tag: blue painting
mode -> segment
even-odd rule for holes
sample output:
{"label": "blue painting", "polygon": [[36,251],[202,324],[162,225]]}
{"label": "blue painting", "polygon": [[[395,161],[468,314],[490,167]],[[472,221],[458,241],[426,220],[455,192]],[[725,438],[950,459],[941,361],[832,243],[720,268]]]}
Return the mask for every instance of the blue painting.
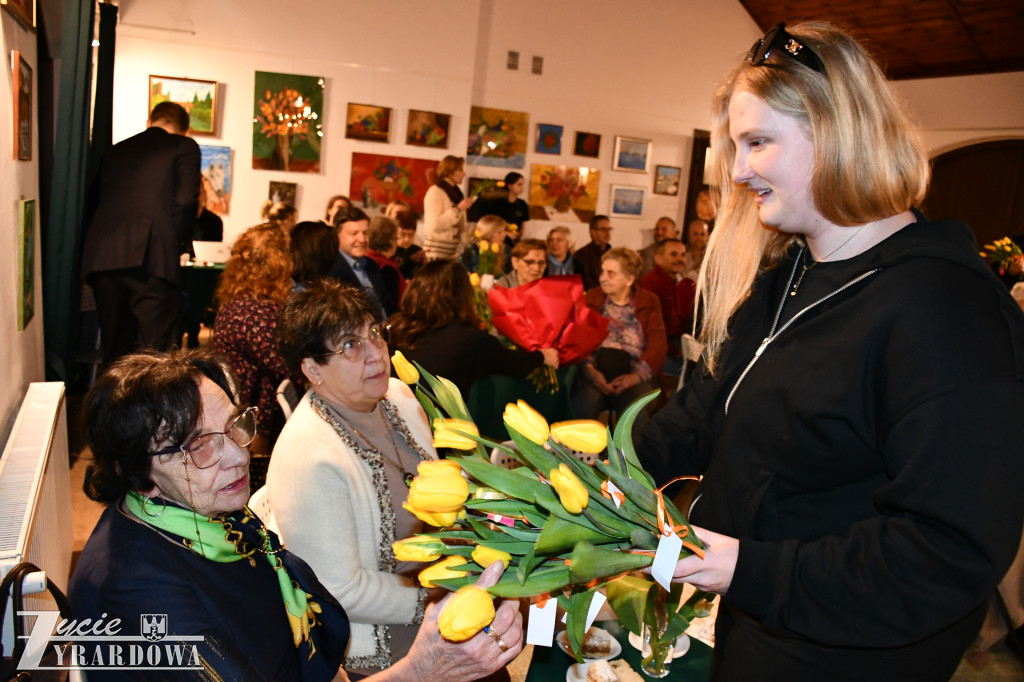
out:
{"label": "blue painting", "polygon": [[637,187],[611,186],[612,198],[611,216],[617,216],[635,218],[641,217],[643,212],[643,205],[645,190]]}
{"label": "blue painting", "polygon": [[651,141],[625,137],[616,137],[615,151],[613,159],[613,169],[626,171],[647,173],[651,150]]}
{"label": "blue painting", "polygon": [[547,124],[538,124],[537,129],[536,152],[548,154],[560,154],[563,130],[562,126]]}
{"label": "blue painting", "polygon": [[231,158],[231,147],[221,146],[200,145],[201,157],[201,171],[203,179],[203,185],[206,195],[206,208],[212,212],[221,215],[229,214],[232,187]]}

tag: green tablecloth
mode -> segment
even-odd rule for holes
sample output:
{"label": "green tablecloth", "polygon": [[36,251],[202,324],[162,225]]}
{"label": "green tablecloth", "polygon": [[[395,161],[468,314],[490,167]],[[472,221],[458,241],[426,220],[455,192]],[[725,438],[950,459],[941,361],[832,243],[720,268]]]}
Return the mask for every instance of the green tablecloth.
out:
{"label": "green tablecloth", "polygon": [[[554,643],[552,647],[535,646],[531,663],[525,682],[560,682],[565,679],[569,667],[576,661],[566,654]],[[691,638],[691,645],[688,653],[670,663],[669,676],[661,679],[669,681],[703,682],[709,679],[712,649],[703,643]],[[629,633],[616,621],[600,621],[595,624],[615,636],[622,646],[621,658],[627,661],[633,669],[645,679],[650,679],[642,674],[640,652],[627,641]]]}

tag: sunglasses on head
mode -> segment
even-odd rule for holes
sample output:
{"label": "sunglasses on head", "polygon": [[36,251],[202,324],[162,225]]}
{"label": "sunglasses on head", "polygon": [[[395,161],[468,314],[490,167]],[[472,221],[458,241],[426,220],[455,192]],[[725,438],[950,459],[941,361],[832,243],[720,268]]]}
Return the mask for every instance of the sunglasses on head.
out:
{"label": "sunglasses on head", "polygon": [[777,51],[786,55],[807,67],[821,74],[826,76],[824,64],[816,53],[802,42],[785,31],[785,23],[779,23],[754,44],[747,55],[747,59],[755,66],[763,65],[769,57]]}

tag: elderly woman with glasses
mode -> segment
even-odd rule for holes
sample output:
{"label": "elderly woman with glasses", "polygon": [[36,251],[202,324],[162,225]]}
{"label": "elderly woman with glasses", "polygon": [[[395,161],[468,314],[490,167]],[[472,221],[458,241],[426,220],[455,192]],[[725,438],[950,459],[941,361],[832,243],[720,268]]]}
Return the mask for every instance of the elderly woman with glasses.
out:
{"label": "elderly woman with glasses", "polygon": [[[349,618],[306,563],[290,552],[246,505],[250,494],[247,447],[257,434],[257,409],[237,405],[232,398],[235,382],[225,364],[201,350],[126,356],[112,365],[86,397],[84,407],[87,440],[94,460],[86,475],[85,493],[107,506],[78,560],[68,591],[79,623],[91,621],[104,635],[143,636],[157,643],[145,645],[143,658],[130,663],[133,644],[104,638],[75,644],[93,679],[184,679],[345,681],[348,675],[340,667],[349,643]],[[475,680],[505,664],[521,649],[521,630],[515,605],[499,606],[491,627],[495,637],[482,633],[460,644],[441,639],[436,622],[442,606],[429,608],[407,656],[370,678],[373,682]],[[478,584],[490,585],[500,576],[500,566],[492,566]]]}
{"label": "elderly woman with glasses", "polygon": [[379,307],[363,289],[325,279],[291,295],[284,304],[279,327],[282,350],[293,369],[303,373],[311,385],[278,438],[268,473],[268,498],[276,526],[288,547],[308,560],[322,582],[345,609],[353,625],[345,668],[364,673],[384,669],[403,656],[413,643],[431,596],[414,578],[422,565],[397,561],[391,545],[424,529],[424,523],[405,508],[409,484],[420,463],[437,459],[427,418],[408,386],[393,378],[387,344],[391,326],[376,317]]}
{"label": "elderly woman with glasses", "polygon": [[511,255],[512,271],[497,280],[495,285],[507,288],[512,288],[535,281],[543,277],[547,264],[547,247],[544,241],[539,239],[523,239],[512,248]]}

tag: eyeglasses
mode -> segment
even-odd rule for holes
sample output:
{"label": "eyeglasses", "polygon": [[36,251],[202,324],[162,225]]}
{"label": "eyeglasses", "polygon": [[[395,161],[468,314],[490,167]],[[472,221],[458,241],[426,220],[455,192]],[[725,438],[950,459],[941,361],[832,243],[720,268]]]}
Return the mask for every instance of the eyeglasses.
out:
{"label": "eyeglasses", "polygon": [[516,259],[530,267],[541,267],[547,264],[545,260],[520,259]]}
{"label": "eyeglasses", "polygon": [[764,37],[756,42],[747,54],[747,59],[755,66],[764,64],[775,48],[779,48],[793,59],[807,67],[821,74],[826,75],[824,64],[815,52],[786,31],[784,23],[780,23],[766,33]]}
{"label": "eyeglasses", "polygon": [[320,357],[328,357],[332,355],[342,355],[351,362],[357,362],[362,360],[365,354],[365,347],[368,342],[379,346],[388,344],[391,337],[391,325],[385,322],[371,327],[367,337],[354,336],[344,341],[339,349],[322,354]]}
{"label": "eyeglasses", "polygon": [[221,432],[210,432],[198,435],[180,446],[166,448],[150,453],[150,457],[181,452],[188,455],[196,468],[201,469],[212,467],[221,461],[224,449],[224,436],[228,436],[235,444],[242,448],[248,447],[257,435],[258,408],[254,406],[247,408],[230,422],[227,429]]}
{"label": "eyeglasses", "polygon": [[596,227],[591,229],[594,231],[601,232],[611,232],[613,228],[611,227]]}

